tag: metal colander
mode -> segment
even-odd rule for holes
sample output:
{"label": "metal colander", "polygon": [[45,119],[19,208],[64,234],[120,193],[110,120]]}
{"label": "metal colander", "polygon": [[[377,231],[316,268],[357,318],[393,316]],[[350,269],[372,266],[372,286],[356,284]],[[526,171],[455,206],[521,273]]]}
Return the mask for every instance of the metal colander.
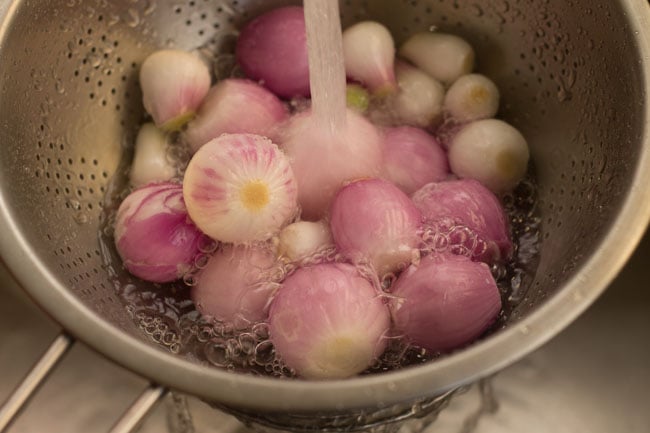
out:
{"label": "metal colander", "polygon": [[72,335],[114,360],[159,384],[196,395],[260,424],[303,429],[327,428],[351,430],[434,410],[449,391],[495,371],[525,355],[560,331],[595,299],[623,265],[645,229],[650,213],[650,143],[647,132],[650,49],[648,4],[642,0],[484,0],[341,0],[343,26],[369,17],[388,26],[399,43],[414,32],[433,28],[465,37],[476,49],[478,69],[498,83],[503,103],[499,115],[519,128],[529,141],[538,186],[541,250],[537,272],[523,282],[527,289],[503,328],[478,344],[436,361],[399,371],[330,382],[283,380],[238,374],[205,366],[154,346],[116,295],[103,260],[98,239],[102,209],[112,177],[121,176],[139,125],[145,120],[137,78],[138,66],[155,48],[170,47],[224,54],[214,65],[217,71],[229,62],[238,27],[259,13],[288,2],[269,0],[44,0],[38,1],[2,0],[0,6],[0,245],[4,260],[31,296]]}

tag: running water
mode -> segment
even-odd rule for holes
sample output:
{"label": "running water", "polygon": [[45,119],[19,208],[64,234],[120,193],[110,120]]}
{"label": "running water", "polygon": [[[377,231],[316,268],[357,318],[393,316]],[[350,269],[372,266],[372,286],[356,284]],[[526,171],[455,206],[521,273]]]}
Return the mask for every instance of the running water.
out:
{"label": "running water", "polygon": [[340,21],[339,6],[337,1],[304,0],[304,10],[308,51],[312,114],[316,117],[318,125],[328,125],[330,133],[343,130],[346,126],[346,77],[343,56],[342,32]]}

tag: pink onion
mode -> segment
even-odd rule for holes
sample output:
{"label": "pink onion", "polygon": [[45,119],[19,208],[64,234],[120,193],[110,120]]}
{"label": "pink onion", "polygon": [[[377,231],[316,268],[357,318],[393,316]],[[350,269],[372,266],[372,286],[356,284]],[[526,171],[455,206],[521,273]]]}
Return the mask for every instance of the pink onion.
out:
{"label": "pink onion", "polygon": [[244,243],[269,239],[279,231],[297,212],[297,199],[296,182],[287,159],[277,146],[265,137],[249,134],[224,134],[201,147],[191,160],[186,170],[183,183],[183,191],[188,211],[194,222],[211,238],[225,242]]}
{"label": "pink onion", "polygon": [[347,124],[345,129],[333,131],[328,125],[322,125],[319,120],[308,111],[298,114],[291,119],[283,133],[279,143],[290,159],[292,168],[298,184],[298,199],[302,209],[302,218],[306,220],[319,220],[326,214],[335,193],[346,181],[366,177],[375,177],[380,172],[382,140],[376,127],[354,110],[347,109],[346,114]]}
{"label": "pink onion", "polygon": [[115,245],[124,265],[130,273],[144,280],[161,283],[173,281],[180,278],[192,267],[194,259],[198,253],[203,235],[190,220],[183,199],[181,185],[170,183],[160,183],[145,186],[132,192],[121,204],[118,210],[115,225]]}
{"label": "pink onion", "polygon": [[405,337],[413,343],[432,352],[447,351],[467,344],[477,338],[494,323],[501,309],[500,293],[487,264],[474,262],[465,257],[448,254],[435,254],[422,259],[418,266],[413,265],[400,275],[390,290],[395,297],[390,304],[392,315],[396,330],[403,333]]}
{"label": "pink onion", "polygon": [[513,246],[509,234],[508,221],[503,208],[495,195],[477,181],[469,179],[463,179],[427,184],[413,195],[413,201],[422,214],[426,222],[433,225],[439,232],[446,233],[448,245],[452,252],[467,254],[476,259],[490,263],[509,257],[512,252]]}
{"label": "pink onion", "polygon": [[388,181],[381,179],[366,179],[351,183],[340,190],[332,203],[330,221],[333,238],[340,252],[355,262],[369,261],[380,275],[398,270],[401,266],[407,266],[416,255],[419,240],[417,231],[421,224],[421,214],[407,195]]}
{"label": "pink onion", "polygon": [[443,180],[449,175],[449,168],[446,153],[436,139],[425,131],[414,127],[405,126],[403,127],[387,128],[384,132],[383,163],[383,171],[384,177],[392,182],[407,194],[411,194],[426,184]]}
{"label": "pink onion", "polygon": [[225,133],[248,133],[266,136],[272,139],[279,124],[288,118],[288,111],[282,102],[273,94],[256,83],[249,80],[239,79],[225,79],[215,85],[207,95],[197,114],[196,119],[190,122],[184,136],[194,153],[205,143]]}
{"label": "pink onion", "polygon": [[296,6],[275,9],[256,18],[247,24],[242,30],[237,41],[236,52],[237,59],[242,69],[247,76],[255,80],[259,80],[263,85],[279,96],[287,99],[298,96],[309,96],[310,92],[306,34],[303,8]]}
{"label": "pink onion", "polygon": [[381,297],[369,282],[360,276],[353,266],[340,263],[330,263],[301,268],[285,280],[271,304],[269,315],[269,330],[270,338],[282,360],[302,377],[309,379],[334,379],[350,377],[366,369],[382,353],[386,346],[385,336],[390,326],[390,314]]}
{"label": "pink onion", "polygon": [[196,110],[209,90],[211,79],[208,67],[199,57],[190,53],[178,50],[161,50],[155,52],[147,57],[142,64],[139,75],[140,84],[142,89],[144,108],[153,118],[156,125],[166,131],[173,131],[178,130],[194,116]]}
{"label": "pink onion", "polygon": [[226,245],[215,253],[196,277],[196,283],[191,290],[191,296],[199,312],[204,315],[233,325],[238,329],[266,319],[271,297],[278,286],[279,274],[275,255],[271,250],[263,245],[247,246],[238,246]]}

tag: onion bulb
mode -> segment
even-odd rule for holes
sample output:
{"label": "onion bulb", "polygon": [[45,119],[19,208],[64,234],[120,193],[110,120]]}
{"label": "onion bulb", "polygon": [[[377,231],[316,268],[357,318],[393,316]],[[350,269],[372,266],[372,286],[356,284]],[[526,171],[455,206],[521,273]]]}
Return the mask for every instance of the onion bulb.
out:
{"label": "onion bulb", "polygon": [[289,162],[282,152],[267,138],[250,134],[225,134],[205,144],[195,153],[186,170],[183,185],[183,192],[188,211],[196,225],[213,239],[225,242],[243,243],[268,239],[278,232],[297,212],[296,200],[297,196],[296,183]]}
{"label": "onion bulb", "polygon": [[526,140],[518,130],[505,122],[497,119],[483,119],[466,125],[452,138],[448,153],[451,169],[458,177],[476,179],[495,193],[502,193],[510,191],[522,180],[526,173],[529,159],[529,150]]}
{"label": "onion bulb", "polygon": [[204,315],[232,325],[236,328],[243,328],[255,323],[266,319],[271,297],[277,288],[280,275],[274,253],[266,245],[239,246],[225,245],[211,256],[207,263],[196,276],[196,283],[191,290],[191,297],[200,313]]}
{"label": "onion bulb", "polygon": [[346,103],[347,107],[355,110],[362,114],[366,113],[369,107],[370,103],[370,96],[367,90],[363,86],[356,84],[346,84]]}
{"label": "onion bulb", "polygon": [[351,26],[343,31],[343,53],[346,73],[348,77],[365,84],[375,95],[384,95],[392,93],[396,90],[396,82],[393,68],[395,55],[395,48],[393,39],[388,29],[380,23],[372,21],[362,21]]}
{"label": "onion bulb", "polygon": [[170,143],[167,135],[156,127],[153,123],[146,123],[141,126],[136,139],[133,161],[129,173],[130,184],[135,187],[139,187],[150,183],[168,181],[175,177],[178,172],[167,156],[167,150]]}
{"label": "onion bulb", "polygon": [[322,221],[314,222],[304,221],[300,221],[291,224],[283,228],[278,237],[278,254],[290,261],[296,261],[304,259],[325,248],[333,244],[331,233],[328,225]]}
{"label": "onion bulb", "polygon": [[395,69],[399,91],[389,100],[390,108],[394,112],[398,122],[402,124],[423,127],[429,127],[441,120],[443,103],[445,92],[443,85],[438,81],[419,69],[402,62],[397,62]]}
{"label": "onion bulb", "polygon": [[469,179],[462,179],[428,184],[413,194],[413,201],[422,214],[426,222],[450,233],[448,248],[453,252],[459,251],[457,247],[461,247],[461,251],[469,255],[474,259],[490,263],[507,258],[512,252],[513,245],[509,235],[508,221],[503,208],[498,199],[493,193],[477,181]]}
{"label": "onion bulb", "polygon": [[444,109],[456,122],[461,123],[495,116],[498,110],[499,104],[499,91],[496,85],[488,78],[483,75],[477,74],[469,74],[461,77],[453,83],[446,93],[444,101]]}
{"label": "onion bulb", "polygon": [[325,216],[335,193],[346,181],[364,177],[375,177],[380,171],[382,140],[376,127],[362,116],[351,109],[346,109],[346,127],[341,130],[334,130],[307,111],[294,116],[284,129],[279,143],[289,158],[297,180],[299,201],[302,211],[302,219],[315,221]]}
{"label": "onion bulb", "polygon": [[454,35],[435,32],[421,32],[413,35],[400,47],[399,54],[402,58],[406,59],[436,79],[444,84],[449,85],[463,75],[470,73],[474,67],[475,54],[472,46],[463,39]]}
{"label": "onion bulb", "polygon": [[263,85],[277,95],[287,99],[299,96],[305,97],[310,95],[309,69],[307,51],[306,31],[303,8],[298,6],[293,6],[275,9],[259,16],[244,26],[237,40],[236,53],[237,60],[245,74],[252,79],[260,81]]}
{"label": "onion bulb", "polygon": [[444,180],[449,174],[449,168],[446,153],[434,137],[422,129],[406,126],[401,127],[387,128],[384,133],[383,164],[383,176],[409,195],[428,183]]}
{"label": "onion bulb", "polygon": [[448,254],[435,254],[422,259],[418,265],[413,265],[400,275],[391,289],[393,296],[390,306],[396,330],[402,333],[409,341],[434,353],[448,351],[470,343],[484,332],[494,323],[501,309],[501,302],[499,290],[487,264],[474,262],[465,257]]}
{"label": "onion bulb", "polygon": [[116,218],[114,235],[116,248],[126,269],[132,274],[146,281],[161,283],[177,280],[190,270],[199,251],[204,236],[189,219],[183,200],[182,186],[171,183],[159,183],[145,186],[134,191],[125,198],[119,207]]}
{"label": "onion bulb", "polygon": [[269,314],[269,334],[276,351],[284,362],[301,376],[308,379],[340,379],[352,376],[366,369],[382,353],[386,346],[385,336],[390,326],[390,314],[381,297],[367,280],[361,277],[353,266],[340,263],[332,263],[300,268],[285,280],[272,301]]}
{"label": "onion bulb", "polygon": [[248,133],[266,136],[272,139],[279,123],[287,119],[288,111],[282,102],[273,94],[253,81],[233,78],[220,81],[209,92],[199,110],[195,119],[189,124],[183,137],[195,153],[202,145],[224,133]]}
{"label": "onion bulb", "polygon": [[332,204],[330,222],[333,237],[339,251],[354,262],[368,261],[380,276],[398,270],[403,266],[408,265],[417,254],[419,239],[417,232],[421,224],[421,214],[408,196],[390,182],[382,179],[365,179],[350,183],[339,191]]}
{"label": "onion bulb", "polygon": [[211,82],[210,73],[206,64],[197,56],[188,52],[177,50],[161,50],[155,52],[147,57],[142,64],[139,75],[140,84],[142,91],[144,108],[152,117],[156,125],[166,131],[178,131],[194,116],[195,112],[208,92]]}

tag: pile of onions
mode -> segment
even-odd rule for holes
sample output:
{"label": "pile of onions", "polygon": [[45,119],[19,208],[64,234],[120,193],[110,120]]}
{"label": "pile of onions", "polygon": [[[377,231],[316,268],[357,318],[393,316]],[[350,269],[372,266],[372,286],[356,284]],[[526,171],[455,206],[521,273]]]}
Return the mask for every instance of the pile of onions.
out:
{"label": "pile of onions", "polygon": [[[515,128],[493,117],[498,113],[499,91],[488,77],[473,73],[475,54],[470,44],[457,36],[433,32],[417,33],[396,49],[391,32],[379,22],[360,22],[343,31],[343,51],[348,84],[347,130],[344,136],[316,125],[305,100],[310,96],[305,23],[301,6],[275,9],[257,17],[241,28],[235,55],[246,78],[228,78],[212,84],[206,64],[191,53],[171,50],[157,51],[144,61],[140,74],[144,103],[152,122],[142,126],[130,175],[133,192],[122,202],[116,218],[115,243],[127,271],[144,280],[162,284],[192,274],[191,297],[202,316],[243,330],[258,322],[268,322],[270,339],[279,358],[300,377],[311,379],[337,379],[356,375],[376,363],[394,336],[434,354],[451,351],[473,342],[487,331],[501,310],[501,295],[488,265],[505,262],[514,251],[509,225],[498,195],[512,190],[526,174],[529,156],[527,142]],[[186,147],[192,156],[187,166],[175,166],[167,153],[172,146]],[[219,246],[200,266],[194,266],[200,244],[207,237]]]}

